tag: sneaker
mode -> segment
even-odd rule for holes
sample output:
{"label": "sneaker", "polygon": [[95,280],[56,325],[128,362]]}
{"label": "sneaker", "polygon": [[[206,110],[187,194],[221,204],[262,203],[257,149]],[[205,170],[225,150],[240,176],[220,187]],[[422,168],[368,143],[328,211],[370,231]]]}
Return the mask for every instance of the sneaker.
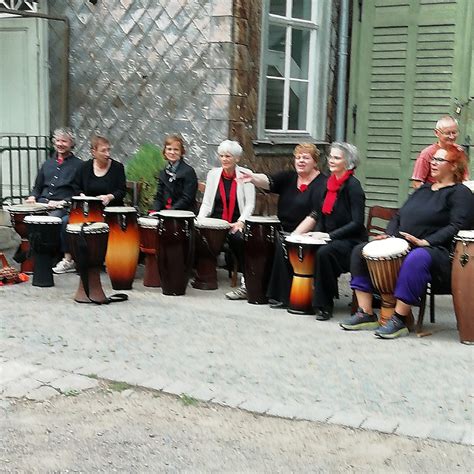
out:
{"label": "sneaker", "polygon": [[247,298],[247,292],[245,288],[241,287],[237,289],[229,292],[225,294],[226,298],[230,300],[246,300]]}
{"label": "sneaker", "polygon": [[56,274],[62,274],[66,273],[75,272],[76,270],[75,262],[72,260],[67,260],[64,258],[51,270]]}
{"label": "sneaker", "polygon": [[340,323],[340,327],[346,330],[369,330],[378,329],[379,325],[377,317],[375,314],[370,315],[362,310],[363,309],[359,307],[356,312],[347,320]]}
{"label": "sneaker", "polygon": [[394,339],[400,337],[409,335],[409,331],[403,320],[395,314],[391,316],[391,319],[387,322],[386,326],[382,326],[374,332],[375,336],[384,339]]}

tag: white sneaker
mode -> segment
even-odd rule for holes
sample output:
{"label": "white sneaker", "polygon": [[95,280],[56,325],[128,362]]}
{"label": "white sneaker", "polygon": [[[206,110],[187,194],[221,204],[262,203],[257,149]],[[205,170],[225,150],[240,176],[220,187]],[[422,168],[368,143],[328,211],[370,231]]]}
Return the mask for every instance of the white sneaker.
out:
{"label": "white sneaker", "polygon": [[225,294],[226,298],[230,300],[246,300],[247,298],[247,293],[246,288],[241,287],[237,289],[229,292]]}
{"label": "white sneaker", "polygon": [[76,270],[75,262],[72,260],[68,260],[64,258],[51,270],[56,274],[62,274],[66,273],[75,272]]}

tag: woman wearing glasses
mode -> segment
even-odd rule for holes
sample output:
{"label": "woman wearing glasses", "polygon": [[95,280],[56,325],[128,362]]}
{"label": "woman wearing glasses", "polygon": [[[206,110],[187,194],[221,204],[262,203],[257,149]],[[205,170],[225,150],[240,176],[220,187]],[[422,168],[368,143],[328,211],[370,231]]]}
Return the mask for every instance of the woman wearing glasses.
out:
{"label": "woman wearing glasses", "polygon": [[[474,212],[471,191],[461,183],[467,167],[467,159],[464,152],[452,145],[445,149],[438,147],[431,161],[431,174],[435,182],[424,184],[411,195],[387,227],[387,234],[378,238],[393,236],[405,239],[411,245],[411,250],[403,261],[397,280],[395,290],[396,305],[395,310],[387,325],[379,328],[374,332],[378,338],[391,339],[408,335],[407,321],[412,305],[418,305],[428,282],[434,282],[437,287],[449,289],[451,266],[449,255],[453,239],[460,229],[467,228]],[[362,246],[354,248],[351,260],[351,287],[355,292],[359,307],[356,313],[348,320],[340,324],[345,330],[373,329],[378,327],[377,318],[373,312],[372,301],[373,288],[365,261],[361,254]]]}

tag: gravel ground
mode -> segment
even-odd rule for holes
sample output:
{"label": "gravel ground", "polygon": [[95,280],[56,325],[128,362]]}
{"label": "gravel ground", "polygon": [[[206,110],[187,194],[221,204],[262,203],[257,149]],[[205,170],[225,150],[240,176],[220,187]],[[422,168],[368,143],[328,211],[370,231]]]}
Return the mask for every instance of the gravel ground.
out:
{"label": "gravel ground", "polygon": [[20,400],[3,400],[0,405],[1,421],[0,472],[271,472],[423,472],[469,472],[474,460],[472,448],[462,445],[409,438],[312,422],[290,420],[259,415],[213,404],[200,403],[183,394],[180,398],[116,383],[101,382],[98,389],[58,396],[42,403]]}

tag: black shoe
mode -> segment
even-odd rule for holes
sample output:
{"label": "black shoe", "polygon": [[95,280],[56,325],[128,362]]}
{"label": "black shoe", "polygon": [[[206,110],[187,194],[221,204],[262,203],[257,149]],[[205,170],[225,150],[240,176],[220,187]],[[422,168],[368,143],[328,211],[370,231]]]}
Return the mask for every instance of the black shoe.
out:
{"label": "black shoe", "polygon": [[282,302],[278,301],[274,301],[274,302],[270,304],[270,308],[275,309],[285,309],[288,307]]}
{"label": "black shoe", "polygon": [[317,309],[316,320],[321,321],[326,321],[332,318],[332,308],[326,307],[324,308],[319,308],[318,311]]}

